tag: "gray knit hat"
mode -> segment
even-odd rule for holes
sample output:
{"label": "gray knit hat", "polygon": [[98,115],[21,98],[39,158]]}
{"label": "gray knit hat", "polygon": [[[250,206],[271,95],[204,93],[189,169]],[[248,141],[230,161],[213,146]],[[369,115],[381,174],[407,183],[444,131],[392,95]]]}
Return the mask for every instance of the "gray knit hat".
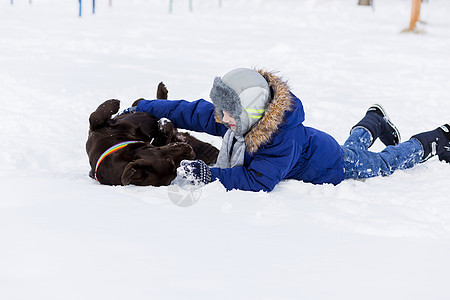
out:
{"label": "gray knit hat", "polygon": [[245,68],[241,68],[230,71],[221,78],[217,76],[214,80],[213,86],[210,93],[210,97],[216,108],[216,110],[221,119],[223,119],[223,111],[229,112],[236,120],[236,135],[243,135],[249,131],[252,127],[255,124],[261,119],[270,100],[270,89],[268,84],[264,77],[258,72],[254,70]]}

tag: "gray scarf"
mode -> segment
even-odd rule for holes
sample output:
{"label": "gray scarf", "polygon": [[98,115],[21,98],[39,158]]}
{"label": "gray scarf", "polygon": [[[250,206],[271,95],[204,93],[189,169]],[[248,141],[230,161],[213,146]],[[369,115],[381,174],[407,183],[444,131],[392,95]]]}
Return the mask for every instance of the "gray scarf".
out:
{"label": "gray scarf", "polygon": [[[224,135],[221,148],[217,159],[216,166],[220,168],[229,168],[237,166],[242,166],[244,163],[244,157],[246,148],[244,138],[243,136],[236,136],[234,131],[230,129]],[[237,139],[236,140],[233,146],[233,139]]]}

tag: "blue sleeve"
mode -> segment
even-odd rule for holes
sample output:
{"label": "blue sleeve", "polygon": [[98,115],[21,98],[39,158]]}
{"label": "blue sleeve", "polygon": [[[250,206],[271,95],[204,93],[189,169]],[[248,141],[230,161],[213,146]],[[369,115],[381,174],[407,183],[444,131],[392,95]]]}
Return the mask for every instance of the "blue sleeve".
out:
{"label": "blue sleeve", "polygon": [[212,135],[223,136],[227,130],[225,126],[215,121],[215,110],[213,104],[203,99],[190,102],[183,100],[171,101],[173,100],[141,100],[136,107],[137,111],[150,113],[159,119],[165,117],[172,121],[175,127],[200,132],[205,132]]}
{"label": "blue sleeve", "polygon": [[278,143],[265,146],[264,149],[259,150],[252,159],[248,167],[243,166],[223,169],[217,168],[211,168],[213,180],[218,179],[224,185],[227,190],[237,189],[251,191],[265,191],[269,192],[273,190],[278,183],[287,176],[290,171],[295,166],[298,153],[301,153],[301,148],[292,140],[283,140]]}

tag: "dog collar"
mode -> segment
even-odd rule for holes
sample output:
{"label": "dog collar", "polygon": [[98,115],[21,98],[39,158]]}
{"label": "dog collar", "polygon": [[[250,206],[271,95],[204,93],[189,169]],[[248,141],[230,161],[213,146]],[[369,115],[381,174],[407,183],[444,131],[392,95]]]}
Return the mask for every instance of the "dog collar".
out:
{"label": "dog collar", "polygon": [[141,143],[145,143],[142,141],[126,141],[114,145],[106,150],[99,158],[96,164],[94,176],[94,178],[97,182],[98,180],[97,175],[97,171],[102,161],[109,155],[131,144]]}

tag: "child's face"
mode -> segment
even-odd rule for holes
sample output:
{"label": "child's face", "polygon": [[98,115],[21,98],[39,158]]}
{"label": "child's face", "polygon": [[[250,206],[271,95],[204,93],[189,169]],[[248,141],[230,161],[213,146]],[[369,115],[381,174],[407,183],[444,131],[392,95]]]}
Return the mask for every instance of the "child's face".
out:
{"label": "child's face", "polygon": [[236,131],[236,120],[232,117],[230,113],[226,111],[223,111],[223,117],[222,121],[228,124],[233,131]]}

